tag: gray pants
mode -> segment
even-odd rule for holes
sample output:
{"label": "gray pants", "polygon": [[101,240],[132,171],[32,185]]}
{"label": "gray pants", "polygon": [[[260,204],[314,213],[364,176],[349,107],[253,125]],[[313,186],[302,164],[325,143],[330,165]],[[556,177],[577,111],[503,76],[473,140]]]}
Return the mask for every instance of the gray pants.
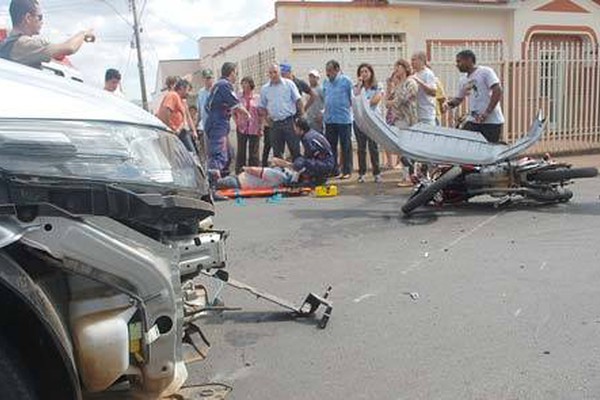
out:
{"label": "gray pants", "polygon": [[293,117],[289,117],[281,121],[274,121],[270,129],[269,134],[273,150],[274,157],[283,158],[286,143],[294,161],[300,154],[300,139],[294,132],[294,128]]}

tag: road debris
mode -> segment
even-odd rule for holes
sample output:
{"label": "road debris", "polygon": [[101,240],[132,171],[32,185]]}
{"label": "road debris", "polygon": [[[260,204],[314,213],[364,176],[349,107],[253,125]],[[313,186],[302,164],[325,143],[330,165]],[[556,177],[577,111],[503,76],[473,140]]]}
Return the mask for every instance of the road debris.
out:
{"label": "road debris", "polygon": [[227,396],[234,390],[228,385],[217,383],[209,383],[211,384],[193,385],[187,386],[181,389],[178,394],[169,397],[166,399],[179,400],[225,400]]}
{"label": "road debris", "polygon": [[517,317],[521,314],[522,310],[520,307],[514,314],[515,317]]}
{"label": "road debris", "polygon": [[415,301],[419,300],[420,296],[419,293],[415,292],[404,292],[403,294],[407,295],[408,296],[414,301]]}
{"label": "road debris", "polygon": [[375,297],[375,294],[365,294],[353,300],[354,303],[358,303],[362,302],[362,301],[372,297]]}

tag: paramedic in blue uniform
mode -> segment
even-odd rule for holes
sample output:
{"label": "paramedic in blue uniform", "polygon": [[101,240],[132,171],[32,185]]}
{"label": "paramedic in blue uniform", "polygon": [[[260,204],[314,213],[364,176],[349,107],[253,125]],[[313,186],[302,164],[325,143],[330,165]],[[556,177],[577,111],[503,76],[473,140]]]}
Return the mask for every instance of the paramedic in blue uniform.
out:
{"label": "paramedic in blue uniform", "polygon": [[231,162],[231,155],[228,150],[229,146],[230,118],[233,110],[238,109],[247,115],[249,120],[251,117],[247,110],[241,105],[233,86],[237,79],[237,69],[235,64],[230,62],[225,62],[221,69],[221,77],[213,86],[206,102],[204,113],[206,116],[205,128],[208,147],[208,169],[214,172],[218,171],[219,177],[228,175]]}
{"label": "paramedic in blue uniform", "polygon": [[301,140],[304,150],[304,155],[295,159],[293,163],[288,162],[279,158],[273,158],[273,165],[281,167],[290,167],[300,173],[300,181],[315,184],[322,184],[326,181],[327,177],[331,176],[336,166],[334,154],[328,140],[320,133],[310,127],[306,119],[301,117],[295,119],[294,124],[295,133]]}

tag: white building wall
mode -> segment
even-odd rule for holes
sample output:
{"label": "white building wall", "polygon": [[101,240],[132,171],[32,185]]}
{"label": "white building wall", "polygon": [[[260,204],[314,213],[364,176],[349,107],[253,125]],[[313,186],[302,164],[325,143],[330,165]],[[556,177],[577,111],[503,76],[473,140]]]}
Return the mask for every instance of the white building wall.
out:
{"label": "white building wall", "polygon": [[223,48],[240,38],[239,36],[233,36],[231,37],[203,37],[198,40],[198,52],[201,59],[206,57],[217,52],[221,48]]}
{"label": "white building wall", "polygon": [[[600,37],[600,6],[592,1],[588,0],[572,0],[572,1],[591,12],[589,13],[559,12],[537,11],[534,10],[550,2],[552,0],[529,0],[522,3],[515,14],[514,23],[514,31],[513,46],[516,50],[515,57],[520,57],[521,51],[521,44],[526,38],[527,31],[533,26],[538,25],[565,26],[583,26],[592,28],[595,32],[597,37]],[[558,31],[555,33],[579,33],[576,31]],[[542,33],[551,33],[551,31],[545,31]]]}
{"label": "white building wall", "polygon": [[[397,45],[403,49],[409,46],[419,28],[419,9],[394,6],[384,7],[362,7],[355,5],[348,5],[340,6],[322,4],[314,7],[282,6],[277,7],[279,44],[278,57],[297,66],[296,73],[305,80],[309,69],[315,68],[324,73],[325,63],[330,59],[337,59],[346,73],[353,76],[357,65],[361,62],[379,63],[386,74],[395,60],[401,56],[401,51],[389,51],[389,42],[381,46],[382,50],[375,54],[371,51],[366,51],[369,46],[374,48],[379,45],[358,42],[336,43],[316,43],[314,47],[316,51],[293,51],[299,47],[292,43],[292,34],[399,34],[405,39]],[[354,52],[341,51],[340,47],[358,49]],[[332,51],[318,51],[319,46],[324,49],[328,48],[337,49]],[[390,64],[390,67],[383,67],[383,64]]]}
{"label": "white building wall", "polygon": [[[406,46],[416,49],[413,38],[417,37],[419,30],[419,15],[420,11],[416,8],[410,8],[394,6],[386,7],[362,7],[355,5],[327,5],[323,4],[308,6],[281,4],[276,7],[276,19],[273,24],[260,30],[226,51],[218,53],[209,60],[203,60],[204,64],[218,70],[223,62],[228,61],[238,62],[259,52],[274,48],[276,60],[280,62],[286,61],[297,65],[301,64],[305,66],[309,65],[324,72],[324,65],[326,60],[340,55],[335,52],[328,54],[323,54],[311,60],[298,59],[305,56],[293,51],[292,34],[315,33],[323,34],[330,33],[358,33],[373,34],[378,33],[393,34],[402,33],[407,40]],[[307,68],[295,72],[306,80]],[[391,64],[397,58],[394,54],[390,59]],[[354,74],[354,70],[346,72]],[[369,59],[359,61],[369,62]],[[350,65],[355,68],[354,62]]]}
{"label": "white building wall", "polygon": [[242,60],[273,47],[277,47],[277,32],[275,26],[269,26],[244,40],[232,47],[222,52],[217,53],[213,57],[209,57],[206,61],[216,71],[220,71],[221,65],[225,62],[234,62],[238,63]]}
{"label": "white building wall", "polygon": [[420,30],[416,43],[417,48],[426,49],[426,40],[501,40],[507,44],[511,42],[512,36],[511,22],[513,10],[506,9],[500,10],[443,9],[425,9],[421,11]]}
{"label": "white building wall", "polygon": [[332,6],[305,7],[295,6],[279,6],[277,15],[281,24],[280,30],[281,37],[285,39],[285,46],[291,49],[291,33],[404,33],[409,40],[408,46],[410,47],[412,38],[416,37],[419,30],[419,10],[415,8],[410,8],[394,6],[382,7]]}

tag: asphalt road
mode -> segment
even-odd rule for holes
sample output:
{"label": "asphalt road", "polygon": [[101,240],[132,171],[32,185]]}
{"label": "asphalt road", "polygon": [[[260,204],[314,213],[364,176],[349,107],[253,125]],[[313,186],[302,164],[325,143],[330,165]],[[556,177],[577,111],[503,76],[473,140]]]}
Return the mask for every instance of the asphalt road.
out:
{"label": "asphalt road", "polygon": [[229,270],[233,277],[299,303],[309,291],[322,292],[327,285],[332,285],[333,316],[326,330],[317,330],[314,321],[291,320],[277,306],[226,288],[221,295],[228,306],[244,306],[244,312],[232,312],[205,321],[204,326],[213,346],[208,360],[192,368],[190,383],[223,382],[235,389],[228,399],[394,399],[600,399],[600,248],[600,179],[579,180],[573,187],[575,196],[571,203],[544,207],[516,206],[499,210],[486,203],[439,210],[426,209],[410,219],[401,218],[399,209],[409,191],[388,185],[383,189],[370,183],[359,190],[350,186],[340,197],[329,199],[303,198],[285,199],[279,204],[267,203],[264,199],[248,200],[245,205],[219,203],[216,224],[232,232],[228,244]]}

